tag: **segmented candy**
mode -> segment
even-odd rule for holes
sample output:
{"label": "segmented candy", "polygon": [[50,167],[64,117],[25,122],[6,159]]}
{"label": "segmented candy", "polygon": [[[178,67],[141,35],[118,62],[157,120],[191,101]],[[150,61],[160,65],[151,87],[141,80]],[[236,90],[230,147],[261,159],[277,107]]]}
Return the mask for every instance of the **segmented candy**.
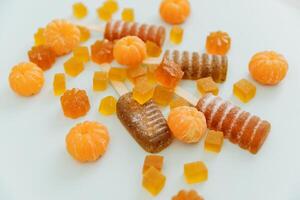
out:
{"label": "segmented candy", "polygon": [[180,24],[184,22],[190,14],[190,5],[188,0],[163,0],[160,5],[160,10],[159,10],[161,18],[168,23],[173,24]]}

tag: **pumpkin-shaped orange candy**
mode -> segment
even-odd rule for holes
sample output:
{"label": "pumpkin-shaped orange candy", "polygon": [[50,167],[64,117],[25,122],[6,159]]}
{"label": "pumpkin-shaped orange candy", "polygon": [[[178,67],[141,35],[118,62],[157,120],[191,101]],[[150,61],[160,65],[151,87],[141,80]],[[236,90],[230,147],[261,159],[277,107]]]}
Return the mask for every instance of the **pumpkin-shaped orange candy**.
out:
{"label": "pumpkin-shaped orange candy", "polygon": [[188,0],[163,0],[160,5],[160,14],[163,20],[171,24],[179,24],[183,23],[190,14],[190,4]]}
{"label": "pumpkin-shaped orange candy", "polygon": [[255,80],[262,84],[267,85],[274,85],[278,84],[281,80],[283,80],[288,70],[288,65],[287,61],[284,57],[284,56],[273,51],[263,51],[265,52],[260,52],[256,54],[252,57],[250,62],[249,65],[249,69],[250,73]]}
{"label": "pumpkin-shaped orange candy", "polygon": [[117,41],[115,45],[113,50],[113,54],[115,59],[119,64],[128,66],[129,67],[137,67],[146,57],[146,47],[144,42],[139,38],[135,36],[127,36]]}
{"label": "pumpkin-shaped orange candy", "polygon": [[205,132],[207,128],[206,121],[205,117],[203,113],[198,111],[196,108],[187,106],[183,106],[172,109],[168,117],[168,123],[169,127],[173,134],[175,138],[185,143],[195,143],[199,141],[205,133]]}
{"label": "pumpkin-shaped orange candy", "polygon": [[67,150],[72,157],[77,160],[81,162],[87,162],[94,161],[104,154],[107,148],[109,141],[109,136],[107,128],[103,124],[96,122],[87,121],[78,124],[71,129],[66,138],[66,142]]}

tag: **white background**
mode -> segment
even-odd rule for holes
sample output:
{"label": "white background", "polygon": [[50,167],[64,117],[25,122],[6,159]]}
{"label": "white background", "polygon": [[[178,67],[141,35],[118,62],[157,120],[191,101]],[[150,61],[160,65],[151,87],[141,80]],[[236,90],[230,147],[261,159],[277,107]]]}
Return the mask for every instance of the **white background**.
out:
{"label": "white background", "polygon": [[[192,14],[183,26],[185,30],[184,41],[180,46],[172,46],[167,38],[165,48],[204,51],[206,35],[211,31],[220,30],[227,31],[232,38],[232,47],[228,56],[230,65],[227,81],[220,86],[220,95],[247,110],[258,115],[272,123],[272,131],[261,151],[255,156],[226,141],[222,152],[218,155],[203,152],[203,141],[196,145],[185,145],[176,141],[160,154],[166,157],[163,172],[167,178],[165,188],[155,199],[169,199],[181,189],[195,189],[209,200],[225,199],[230,200],[300,200],[300,135],[299,131],[300,95],[299,67],[300,59],[300,2],[296,0],[191,0]],[[52,95],[52,81],[54,73],[63,72],[63,63],[69,56],[58,59],[54,67],[45,73],[46,80],[45,85],[40,94],[31,98],[23,98],[16,95],[9,89],[7,78],[11,67],[20,62],[27,60],[27,52],[33,44],[33,35],[37,28],[44,26],[54,18],[70,18],[73,1],[52,0],[47,1],[35,0],[0,0],[0,158],[0,200],[64,200],[68,199],[77,200],[105,200],[112,199],[143,200],[154,199],[141,186],[141,171],[144,158],[147,153],[142,150],[130,136],[115,116],[103,117],[97,111],[100,99],[107,95],[118,96],[111,88],[101,93],[96,93],[91,90],[93,72],[102,68],[90,62],[83,73],[76,78],[68,78],[68,88],[76,87],[86,89],[90,98],[91,109],[87,116],[76,120],[71,120],[64,117],[61,110],[59,98]],[[249,77],[247,67],[249,60],[254,53],[263,50],[275,50],[283,54],[289,62],[289,71],[284,81],[275,87],[264,87],[256,83],[257,95],[249,104],[241,104],[232,94],[232,84],[242,78],[253,80]],[[81,164],[75,161],[67,154],[65,146],[65,137],[72,125],[85,120],[96,120],[105,124],[109,130],[112,139],[107,152],[97,163]],[[159,0],[120,0],[120,8],[131,7],[135,9],[137,21],[165,25],[169,31],[170,26],[163,23],[158,14]],[[205,184],[187,185],[183,180],[183,163],[204,160],[209,170],[209,179]],[[90,0],[85,2],[91,14],[81,23],[92,24],[104,24],[96,18],[95,9],[103,2],[94,0]],[[181,86],[198,96],[194,82],[183,82]],[[100,33],[95,33],[87,45],[102,37]],[[120,19],[120,11],[113,18]],[[165,109],[163,113],[167,114],[169,110]]]}

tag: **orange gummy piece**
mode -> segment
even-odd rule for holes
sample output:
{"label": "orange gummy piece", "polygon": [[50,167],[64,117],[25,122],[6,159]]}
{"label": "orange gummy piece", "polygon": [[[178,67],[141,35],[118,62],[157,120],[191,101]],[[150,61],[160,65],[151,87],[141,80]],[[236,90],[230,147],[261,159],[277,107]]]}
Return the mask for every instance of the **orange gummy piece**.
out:
{"label": "orange gummy piece", "polygon": [[42,88],[44,84],[44,75],[43,70],[40,69],[36,64],[29,62],[22,62],[13,67],[9,75],[9,83],[12,90],[18,94],[22,96],[31,96],[36,94],[39,93]]}
{"label": "orange gummy piece", "polygon": [[80,61],[84,63],[88,62],[90,59],[89,51],[88,47],[83,46],[80,46],[76,47],[73,51],[73,57]]}
{"label": "orange gummy piece", "polygon": [[256,89],[255,85],[254,85],[249,81],[245,79],[241,79],[241,80],[235,83],[233,87],[233,91],[234,95],[240,99],[243,103],[246,103],[250,101],[256,94]]}
{"label": "orange gummy piece", "polygon": [[164,186],[166,181],[166,177],[159,171],[155,168],[151,166],[144,174],[143,177],[142,184],[145,189],[154,196],[158,195],[160,193]]}
{"label": "orange gummy piece", "polygon": [[145,173],[150,167],[154,167],[155,168],[159,171],[161,171],[162,167],[163,167],[163,163],[164,157],[159,155],[147,155],[145,158],[143,168],[143,173]]}
{"label": "orange gummy piece", "polygon": [[142,105],[149,101],[153,96],[154,90],[154,86],[146,81],[144,82],[139,82],[138,85],[137,83],[133,89],[133,99],[137,101],[138,103]]}
{"label": "orange gummy piece", "polygon": [[157,85],[155,88],[154,92],[153,99],[157,104],[162,106],[166,106],[170,103],[173,98],[174,94],[174,90],[172,89],[166,88],[160,85]]}
{"label": "orange gummy piece", "polygon": [[73,15],[78,19],[82,19],[87,16],[88,12],[87,8],[83,3],[79,2],[74,4],[73,5]]}
{"label": "orange gummy piece", "polygon": [[67,150],[72,157],[76,160],[82,162],[88,162],[95,161],[104,155],[110,140],[109,134],[107,128],[99,122],[86,121],[78,124],[71,129],[66,137],[66,144]]}
{"label": "orange gummy piece", "polygon": [[205,150],[208,151],[218,153],[220,152],[223,144],[224,137],[223,132],[210,130],[210,132],[209,130],[205,139],[205,143],[204,146]]}
{"label": "orange gummy piece", "polygon": [[29,60],[39,66],[41,69],[46,70],[52,67],[52,66],[55,62],[56,58],[56,54],[55,53],[50,47],[44,45],[40,45],[38,46],[34,46],[28,53]]}
{"label": "orange gummy piece", "polygon": [[66,81],[65,74],[61,73],[57,73],[56,75],[55,73],[53,84],[53,90],[55,95],[58,96],[62,95],[66,90]]}
{"label": "orange gummy piece", "polygon": [[284,56],[274,51],[264,51],[262,52],[256,53],[251,59],[250,63],[249,64],[249,70],[252,77],[258,82],[265,85],[275,85],[277,84],[284,79],[287,73],[288,69],[288,63]]}
{"label": "orange gummy piece", "polygon": [[81,90],[73,88],[74,89],[68,90],[62,95],[60,99],[62,108],[65,116],[70,118],[75,119],[86,115],[86,113],[90,110],[90,106],[89,99],[87,95],[85,90]]}
{"label": "orange gummy piece", "polygon": [[188,0],[163,0],[160,5],[160,9],[159,11],[161,16],[163,20],[170,24],[180,24],[184,22],[190,14],[190,4]]}
{"label": "orange gummy piece", "polygon": [[99,72],[94,72],[93,83],[93,90],[96,91],[103,91],[107,88],[108,82],[108,76],[106,72],[102,72],[98,71]]}
{"label": "orange gummy piece", "polygon": [[133,22],[135,18],[134,11],[134,9],[130,8],[124,8],[122,12],[122,20],[126,22]]}
{"label": "orange gummy piece", "polygon": [[191,106],[191,105],[188,101],[181,97],[177,97],[179,98],[173,99],[170,103],[170,108],[171,110],[178,107],[185,106]]}
{"label": "orange gummy piece", "polygon": [[208,171],[206,165],[201,161],[197,161],[199,162],[194,162],[185,164],[184,167],[184,173],[185,179],[188,184],[191,184],[203,182],[207,180],[208,178]]}
{"label": "orange gummy piece", "polygon": [[107,115],[111,115],[115,113],[116,113],[116,108],[117,100],[112,96],[108,96],[104,98],[103,98],[100,103],[99,108],[100,109],[98,109],[100,113],[107,116]]}
{"label": "orange gummy piece", "polygon": [[127,71],[127,75],[130,80],[134,82],[135,82],[138,77],[140,77],[145,76],[147,72],[147,68],[146,68],[142,66],[139,66],[135,68],[128,68]]}
{"label": "orange gummy piece", "polygon": [[81,26],[77,26],[80,32],[80,42],[86,42],[90,37],[90,33],[89,29],[85,28],[87,27]]}
{"label": "orange gummy piece", "polygon": [[144,42],[139,38],[135,36],[126,36],[117,41],[114,47],[113,53],[114,57],[119,64],[124,65],[130,67],[136,67],[142,63],[142,62],[146,57],[146,47]]}
{"label": "orange gummy piece", "polygon": [[67,74],[73,77],[75,77],[81,73],[84,69],[84,67],[83,62],[82,62],[79,60],[73,57],[72,57],[64,63],[64,69]]}
{"label": "orange gummy piece", "polygon": [[109,79],[115,81],[119,81],[124,82],[126,80],[127,74],[126,69],[124,68],[117,68],[114,67],[110,68],[110,69],[108,73]]}
{"label": "orange gummy piece", "polygon": [[172,199],[173,200],[204,200],[204,198],[199,195],[198,194],[195,190],[186,191],[184,190],[180,190],[177,195],[173,196]]}
{"label": "orange gummy piece", "polygon": [[184,31],[183,28],[182,28],[178,26],[173,26],[170,32],[170,39],[173,44],[180,44],[182,42],[183,36]]}
{"label": "orange gummy piece", "polygon": [[156,44],[156,43],[149,41],[148,42],[147,40],[146,45],[147,56],[152,57],[158,57],[160,56],[162,51],[161,47]]}
{"label": "orange gummy piece", "polygon": [[206,44],[206,49],[209,54],[222,55],[226,55],[230,48],[231,44],[231,40],[229,35],[228,34],[228,33],[220,31],[216,31],[218,32],[212,32],[208,37],[207,35]]}
{"label": "orange gummy piece", "polygon": [[69,22],[65,20],[54,20],[48,24],[45,29],[44,34],[45,40],[45,44],[53,49],[58,56],[64,55],[71,52],[75,47],[79,45],[80,39],[80,31],[76,26]]}
{"label": "orange gummy piece", "polygon": [[218,90],[218,85],[215,83],[211,77],[205,77],[207,78],[202,78],[198,80],[197,81],[197,87],[199,92],[203,95],[209,93],[211,93],[215,95],[218,95],[219,89]]}
{"label": "orange gummy piece", "polygon": [[148,63],[147,67],[148,71],[147,69],[147,75],[148,81],[154,84],[156,83],[156,81],[155,72],[158,66],[157,64],[153,65],[151,64],[149,65]]}
{"label": "orange gummy piece", "polygon": [[107,0],[103,3],[103,7],[109,12],[113,14],[114,13],[118,10],[119,7],[117,1],[115,0]]}
{"label": "orange gummy piece", "polygon": [[34,35],[34,39],[36,47],[37,45],[41,45],[45,44],[44,30],[46,29],[43,28],[39,28],[35,34]]}
{"label": "orange gummy piece", "polygon": [[96,9],[98,17],[100,20],[107,21],[111,20],[112,16],[113,13],[111,12],[107,9],[106,8],[105,6],[100,6],[102,7],[97,8],[97,11]]}
{"label": "orange gummy piece", "polygon": [[93,61],[94,62],[98,64],[109,63],[110,63],[114,60],[113,53],[113,49],[114,45],[113,42],[109,41],[105,39],[106,40],[99,41],[98,39],[91,47],[91,57]]}

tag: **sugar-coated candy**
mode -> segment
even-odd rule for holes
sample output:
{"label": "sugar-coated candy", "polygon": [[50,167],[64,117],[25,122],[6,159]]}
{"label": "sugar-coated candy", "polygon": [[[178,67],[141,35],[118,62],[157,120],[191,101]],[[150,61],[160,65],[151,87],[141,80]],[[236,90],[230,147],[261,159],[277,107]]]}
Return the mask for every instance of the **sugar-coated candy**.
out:
{"label": "sugar-coated candy", "polygon": [[146,81],[144,82],[140,82],[140,83],[135,85],[133,89],[132,96],[133,94],[133,99],[137,101],[138,103],[142,105],[144,104],[152,98],[154,93],[154,86],[148,82]]}
{"label": "sugar-coated candy", "polygon": [[108,131],[106,127],[102,124],[98,122],[92,121],[85,121],[85,122],[77,124],[71,129],[66,137],[66,145],[68,153],[76,160],[84,163],[89,162],[95,161],[104,155],[108,146],[110,139]]}
{"label": "sugar-coated candy", "polygon": [[162,85],[168,88],[175,88],[181,79],[184,73],[183,72],[181,69],[180,65],[179,65],[165,57],[164,57],[162,61],[155,71],[156,80]]}
{"label": "sugar-coated candy", "polygon": [[72,57],[64,63],[64,69],[66,73],[67,74],[73,77],[75,77],[81,73],[84,69],[84,63],[79,60],[73,57]]}
{"label": "sugar-coated candy", "polygon": [[76,47],[73,51],[73,57],[82,62],[83,63],[85,63],[89,61],[90,59],[89,51],[88,47],[83,46],[80,46]]}
{"label": "sugar-coated candy", "polygon": [[119,7],[117,1],[115,0],[107,0],[103,3],[103,7],[109,11],[109,12],[113,14],[114,13],[118,10]]}
{"label": "sugar-coated candy", "polygon": [[207,78],[202,78],[198,80],[197,81],[197,86],[198,90],[202,95],[204,94],[211,93],[215,95],[218,95],[219,91],[218,85],[215,83],[211,77],[205,77]]}
{"label": "sugar-coated candy", "polygon": [[184,30],[179,26],[174,26],[171,28],[170,35],[170,39],[173,44],[180,44],[182,42]]}
{"label": "sugar-coated candy", "polygon": [[166,177],[159,171],[155,168],[153,167],[151,167],[144,173],[142,183],[143,186],[148,192],[154,196],[158,195],[164,187],[166,179]]}
{"label": "sugar-coated candy", "polygon": [[162,50],[160,46],[159,46],[155,43],[151,41],[147,41],[146,44],[146,49],[148,58],[149,57],[159,57],[161,54]]}
{"label": "sugar-coated candy", "polygon": [[191,105],[188,101],[181,97],[178,97],[174,99],[170,102],[170,108],[171,110],[178,107],[185,106],[191,106]]}
{"label": "sugar-coated candy", "polygon": [[233,86],[233,91],[234,95],[238,98],[243,102],[246,103],[250,101],[256,94],[256,86],[249,81],[245,79],[241,79],[240,81],[236,82]]}
{"label": "sugar-coated candy", "polygon": [[46,45],[52,48],[55,52],[57,56],[65,55],[66,54],[71,52],[75,47],[79,45],[80,41],[80,31],[77,26],[76,26],[69,22],[65,20],[54,20],[48,24],[45,29],[44,33],[45,41],[45,45]]}
{"label": "sugar-coated candy", "polygon": [[94,62],[98,64],[109,63],[110,63],[114,60],[113,53],[113,49],[114,45],[113,42],[107,40],[103,40],[101,41],[97,40],[91,47],[91,57],[93,61]]}
{"label": "sugar-coated candy", "polygon": [[147,72],[147,68],[141,65],[135,68],[128,68],[127,71],[127,75],[130,80],[134,82],[135,82],[136,79],[143,76],[145,77],[145,76]]}
{"label": "sugar-coated candy", "polygon": [[109,79],[115,81],[122,81],[122,82],[126,80],[127,74],[126,69],[124,68],[119,68],[114,67],[110,68],[110,69],[108,73]]}
{"label": "sugar-coated candy", "polygon": [[189,0],[162,0],[161,4],[160,5],[160,9],[159,11],[161,16],[163,20],[170,24],[180,24],[184,22],[190,14],[190,5]]}
{"label": "sugar-coated candy", "polygon": [[144,42],[139,38],[135,36],[127,36],[117,41],[114,47],[113,54],[115,59],[119,64],[128,66],[129,67],[136,67],[142,63],[142,62],[146,57],[146,47]]}
{"label": "sugar-coated candy", "polygon": [[263,144],[269,133],[271,128],[271,124],[267,121],[263,120],[256,116],[242,110],[239,107],[235,106],[229,102],[222,99],[211,94],[207,94],[200,99],[196,107],[199,111],[203,112],[206,118],[208,128],[212,130],[221,131],[224,133],[224,137],[228,139],[235,144],[237,144],[242,148],[247,150],[254,154],[256,154],[259,150]]}
{"label": "sugar-coated candy", "polygon": [[127,93],[119,98],[117,105],[117,115],[119,119],[126,128],[131,135],[142,148],[146,151],[150,153],[157,153],[161,151],[170,145],[172,141],[172,136],[166,121],[158,106],[157,106],[152,99],[142,105],[140,104],[132,98],[132,93]]}
{"label": "sugar-coated candy", "polygon": [[195,162],[189,163],[188,163],[184,165],[184,171],[185,181],[189,184],[199,183],[204,182],[208,179],[208,170],[204,162],[200,161]]}
{"label": "sugar-coated candy", "polygon": [[126,36],[137,36],[145,42],[150,41],[156,43],[161,48],[165,40],[165,36],[166,32],[164,27],[152,25],[135,23],[129,22],[125,22],[117,20],[117,21],[112,22],[108,22],[106,25],[104,35],[105,39],[107,39],[111,41],[118,40]]}
{"label": "sugar-coated candy", "polygon": [[264,52],[259,52],[254,55],[251,59],[250,63],[249,64],[249,71],[252,77],[258,82],[265,85],[275,85],[277,84],[284,79],[287,73],[288,69],[288,63],[284,56],[274,51],[262,51]]}
{"label": "sugar-coated candy", "polygon": [[163,56],[171,60],[180,65],[183,72],[184,72],[183,79],[194,80],[211,76],[216,83],[221,83],[225,81],[227,76],[228,61],[226,56],[203,54],[202,55],[196,52],[190,52],[186,51],[180,52],[176,50],[171,52],[172,51],[167,50]]}
{"label": "sugar-coated candy", "polygon": [[116,99],[112,96],[108,96],[104,98],[103,98],[100,103],[99,108],[100,109],[98,109],[101,114],[106,115],[111,115],[115,113],[116,113],[116,103],[117,103]]}
{"label": "sugar-coated candy", "polygon": [[80,42],[85,42],[90,39],[90,30],[87,28],[83,26],[77,26],[80,31]]}
{"label": "sugar-coated candy", "polygon": [[35,44],[36,46],[45,44],[44,30],[46,29],[42,28],[38,28],[37,32],[34,34],[34,38]]}
{"label": "sugar-coated candy", "polygon": [[223,145],[224,136],[223,133],[224,132],[218,131],[209,130],[206,136],[205,141],[204,147],[206,151],[217,153],[219,153],[220,152]]}
{"label": "sugar-coated candy", "polygon": [[196,108],[187,106],[182,106],[171,110],[168,117],[168,123],[169,127],[173,134],[175,138],[185,143],[198,143],[205,133],[207,128],[205,117],[203,113],[199,112]]}
{"label": "sugar-coated candy", "polygon": [[55,53],[50,47],[43,45],[33,46],[32,48],[28,53],[29,60],[34,63],[38,66],[43,70],[46,70],[52,67],[52,66],[55,62],[56,58],[56,54]]}
{"label": "sugar-coated candy", "polygon": [[157,85],[155,88],[153,96],[153,100],[156,101],[154,102],[161,106],[165,106],[169,105],[169,104],[173,98],[174,94],[174,90],[172,89],[170,89],[160,85]]}
{"label": "sugar-coated candy", "polygon": [[44,84],[44,75],[43,70],[42,70],[35,64],[31,62],[23,62],[16,65],[12,68],[10,73],[9,76],[9,83],[12,90],[16,93],[22,96],[32,96],[40,92]]}
{"label": "sugar-coated candy", "polygon": [[204,198],[198,194],[195,190],[185,191],[187,190],[180,190],[176,195],[172,197],[172,200],[204,200]]}
{"label": "sugar-coated candy", "polygon": [[63,95],[62,95],[60,99],[63,112],[65,116],[70,118],[75,119],[80,117],[85,116],[90,109],[90,106],[89,99],[87,95],[85,90],[81,90],[73,88],[74,89],[68,90],[67,89]]}
{"label": "sugar-coated candy", "polygon": [[96,72],[94,72],[93,81],[93,90],[96,91],[103,91],[107,88],[108,84],[108,74],[106,72],[102,72],[98,71]]}
{"label": "sugar-coated candy", "polygon": [[126,22],[133,22],[135,19],[134,9],[130,8],[124,8],[122,12],[122,20]]}
{"label": "sugar-coated candy", "polygon": [[212,32],[208,37],[207,35],[206,44],[206,49],[209,54],[220,55],[226,55],[230,48],[231,44],[231,39],[227,32],[218,31],[216,32]]}
{"label": "sugar-coated candy", "polygon": [[87,16],[88,12],[88,10],[86,6],[81,2],[77,2],[79,3],[74,3],[72,7],[73,9],[73,16],[77,18],[77,19],[81,19]]}
{"label": "sugar-coated candy", "polygon": [[54,95],[59,96],[63,94],[66,90],[66,78],[64,73],[58,73],[54,75],[53,86]]}
{"label": "sugar-coated candy", "polygon": [[107,9],[106,8],[105,6],[100,6],[102,7],[97,8],[97,11],[96,9],[98,17],[100,20],[107,21],[111,20],[112,16],[113,13],[111,12]]}
{"label": "sugar-coated candy", "polygon": [[143,168],[143,173],[145,173],[150,167],[154,167],[155,168],[159,171],[161,171],[161,170],[163,166],[164,157],[159,155],[147,155],[145,158]]}

